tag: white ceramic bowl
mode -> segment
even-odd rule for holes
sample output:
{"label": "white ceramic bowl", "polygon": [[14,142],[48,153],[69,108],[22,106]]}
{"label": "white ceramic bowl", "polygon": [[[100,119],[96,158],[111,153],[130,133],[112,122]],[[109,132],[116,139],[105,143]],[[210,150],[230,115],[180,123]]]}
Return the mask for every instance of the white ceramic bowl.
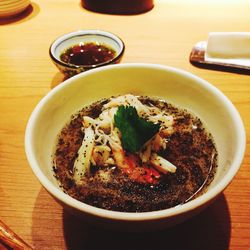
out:
{"label": "white ceramic bowl", "polygon": [[[51,58],[54,63],[61,72],[67,76],[72,76],[81,72],[98,67],[107,65],[112,64],[119,63],[124,53],[125,46],[122,40],[117,36],[109,32],[100,30],[80,30],[66,34],[59,37],[54,41],[50,47],[49,52]],[[114,58],[108,61],[102,63],[89,65],[77,65],[64,62],[60,58],[61,54],[67,49],[71,47],[80,43],[96,43],[108,45],[111,48],[117,53]]]}
{"label": "white ceramic bowl", "polygon": [[[214,200],[229,184],[239,169],[244,155],[245,147],[245,132],[243,124],[238,112],[226,96],[211,84],[192,74],[175,68],[157,65],[145,64],[121,64],[99,68],[79,74],[69,79],[49,92],[40,102],[32,113],[27,126],[25,138],[25,147],[28,160],[33,171],[41,183],[56,200],[73,213],[97,225],[125,230],[140,231],[160,229],[181,222],[200,211]],[[214,179],[206,192],[197,198],[179,206],[159,211],[139,213],[130,213],[110,211],[94,207],[73,199],[62,191],[53,175],[51,157],[56,137],[71,115],[86,105],[102,98],[127,93],[141,95],[156,96],[194,112],[204,123],[213,136],[218,150],[218,169]]]}

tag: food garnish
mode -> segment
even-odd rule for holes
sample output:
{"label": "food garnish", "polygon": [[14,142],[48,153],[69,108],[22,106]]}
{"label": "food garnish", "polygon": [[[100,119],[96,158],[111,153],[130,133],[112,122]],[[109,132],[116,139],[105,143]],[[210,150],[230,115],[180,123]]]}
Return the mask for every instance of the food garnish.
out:
{"label": "food garnish", "polygon": [[160,125],[146,120],[138,116],[138,114],[135,108],[131,106],[123,106],[123,105],[118,107],[118,109],[114,117],[114,122],[115,126],[119,129],[121,133],[121,138],[123,149],[129,152],[134,153],[138,152],[144,144],[156,134],[160,130]]}
{"label": "food garnish", "polygon": [[87,116],[83,116],[83,127],[84,137],[81,146],[78,151],[78,155],[75,160],[73,169],[75,182],[80,182],[82,177],[86,172],[88,173],[91,166],[105,167],[112,166],[116,166],[132,180],[141,183],[149,183],[153,184],[157,182],[162,174],[173,173],[176,171],[176,167],[166,159],[159,155],[160,150],[166,148],[167,141],[166,136],[172,133],[173,119],[171,115],[164,113],[158,108],[152,105],[150,106],[142,104],[139,99],[135,96],[128,94],[129,95],[119,96],[111,99],[108,103],[103,106],[102,111],[96,119]]}

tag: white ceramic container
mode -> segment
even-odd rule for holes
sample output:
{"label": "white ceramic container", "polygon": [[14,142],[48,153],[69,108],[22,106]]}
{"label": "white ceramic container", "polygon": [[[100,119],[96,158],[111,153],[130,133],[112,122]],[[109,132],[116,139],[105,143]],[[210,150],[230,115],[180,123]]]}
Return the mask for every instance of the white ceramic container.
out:
{"label": "white ceramic container", "polygon": [[[245,152],[245,130],[239,114],[234,106],[224,94],[211,84],[193,74],[174,68],[165,66],[139,63],[137,64],[122,64],[102,67],[79,74],[67,80],[49,92],[40,102],[32,113],[27,126],[25,138],[25,148],[28,160],[34,173],[41,183],[54,198],[66,209],[90,222],[103,227],[132,231],[146,231],[160,229],[179,223],[196,214],[216,199],[230,183],[239,169]],[[86,105],[103,98],[127,93],[159,97],[195,113],[204,123],[213,136],[218,150],[218,169],[214,179],[206,192],[197,198],[179,206],[159,211],[140,213],[130,213],[110,211],[91,206],[74,199],[62,191],[53,175],[51,155],[55,144],[56,137],[71,115]]]}
{"label": "white ceramic container", "polygon": [[[115,64],[120,62],[124,53],[125,46],[122,40],[117,36],[109,32],[100,30],[80,30],[66,34],[65,34],[57,38],[51,45],[49,51],[50,56],[52,60],[59,70],[68,77],[73,75],[78,74],[87,70],[102,66],[105,66],[111,64]],[[71,47],[81,43],[96,43],[108,45],[111,48],[117,53],[114,58],[108,61],[102,63],[89,65],[76,65],[64,62],[60,58],[61,54],[67,49]]]}

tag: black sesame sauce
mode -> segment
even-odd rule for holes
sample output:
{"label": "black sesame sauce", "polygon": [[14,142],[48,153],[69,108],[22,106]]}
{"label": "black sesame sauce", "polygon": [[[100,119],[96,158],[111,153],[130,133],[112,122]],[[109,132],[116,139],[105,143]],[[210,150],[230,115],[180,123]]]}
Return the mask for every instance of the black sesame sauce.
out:
{"label": "black sesame sauce", "polygon": [[[107,100],[97,102],[85,108],[73,116],[70,122],[62,129],[57,142],[54,158],[54,173],[64,191],[73,197],[81,201],[94,206],[110,210],[129,212],[141,212],[161,210],[182,204],[198,196],[204,192],[213,179],[217,166],[217,152],[211,135],[207,132],[199,118],[187,112],[165,102],[146,97],[140,97],[140,100],[147,105],[153,105],[165,110],[174,117],[174,132],[166,138],[168,142],[166,149],[160,152],[161,156],[173,163],[177,168],[175,173],[162,174],[158,183],[154,185],[134,182],[116,166],[112,166],[105,168],[91,165],[90,172],[83,177],[81,185],[76,184],[73,178],[73,169],[74,161],[77,156],[77,152],[81,145],[84,135],[82,131],[82,116],[85,115],[95,118],[99,116],[103,105]],[[103,174],[108,175],[109,181],[103,179]]]}
{"label": "black sesame sauce", "polygon": [[104,44],[94,43],[95,42],[91,42],[87,43],[80,43],[71,47],[67,49],[61,54],[60,59],[61,61],[72,64],[77,65],[95,65],[110,61],[111,60],[116,56],[116,51],[110,47]]}

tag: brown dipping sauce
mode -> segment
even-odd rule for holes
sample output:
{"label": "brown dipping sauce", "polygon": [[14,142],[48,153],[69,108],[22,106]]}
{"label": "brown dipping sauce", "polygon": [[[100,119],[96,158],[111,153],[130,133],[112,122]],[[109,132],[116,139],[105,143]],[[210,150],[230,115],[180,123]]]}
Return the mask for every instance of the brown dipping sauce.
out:
{"label": "brown dipping sauce", "polygon": [[[68,194],[76,199],[88,204],[101,208],[110,210],[128,212],[141,212],[161,210],[182,204],[198,196],[204,192],[213,179],[217,166],[217,151],[211,135],[207,132],[199,118],[188,112],[165,102],[146,97],[140,97],[139,100],[148,106],[153,105],[167,112],[174,117],[174,132],[167,139],[168,141],[166,149],[161,152],[161,156],[173,163],[177,168],[176,173],[168,173],[161,176],[159,183],[154,185],[142,183],[138,183],[132,180],[116,166],[111,166],[106,169],[96,166],[91,166],[91,171],[85,176],[83,176],[83,185],[76,184],[73,178],[73,170],[74,160],[76,159],[78,150],[81,145],[84,135],[82,131],[82,116],[86,115],[94,118],[98,117],[104,104],[110,100],[103,100],[95,103],[90,106],[83,109],[78,113],[72,116],[71,121],[62,129],[57,142],[54,158],[54,173],[64,191]],[[110,176],[110,181],[105,181],[102,177],[104,172]]]}
{"label": "brown dipping sauce", "polygon": [[103,63],[112,60],[116,55],[116,51],[110,47],[104,44],[100,44],[92,42],[88,42],[90,43],[80,43],[71,47],[67,49],[62,53],[60,57],[61,61],[72,64],[77,65],[95,65]]}

